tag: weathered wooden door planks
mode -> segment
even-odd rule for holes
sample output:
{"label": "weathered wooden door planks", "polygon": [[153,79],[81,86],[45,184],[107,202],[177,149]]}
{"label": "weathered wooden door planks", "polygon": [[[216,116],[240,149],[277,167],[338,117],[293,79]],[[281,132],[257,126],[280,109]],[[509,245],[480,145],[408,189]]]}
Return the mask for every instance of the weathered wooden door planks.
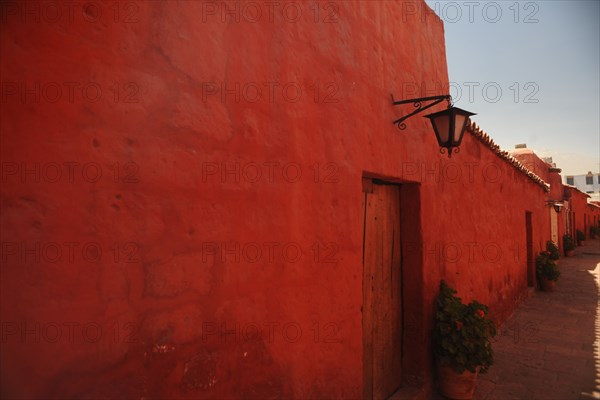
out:
{"label": "weathered wooden door planks", "polygon": [[400,387],[401,381],[402,343],[402,286],[400,220],[400,191],[397,185],[380,184],[373,182],[365,193],[364,208],[363,294],[363,316],[364,392],[365,398],[384,399],[390,396]]}

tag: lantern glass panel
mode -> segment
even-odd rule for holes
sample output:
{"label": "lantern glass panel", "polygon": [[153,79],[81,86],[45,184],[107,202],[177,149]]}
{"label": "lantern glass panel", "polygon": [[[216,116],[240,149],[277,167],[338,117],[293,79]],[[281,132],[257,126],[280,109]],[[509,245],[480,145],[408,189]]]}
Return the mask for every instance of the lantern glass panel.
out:
{"label": "lantern glass panel", "polygon": [[449,139],[450,119],[450,115],[447,113],[440,115],[436,116],[433,120],[434,128],[438,135],[440,143],[438,144],[443,145],[447,143]]}
{"label": "lantern glass panel", "polygon": [[459,145],[462,139],[462,136],[464,132],[464,126],[466,122],[467,117],[468,116],[460,113],[455,113],[454,116],[455,119],[453,139],[453,145]]}

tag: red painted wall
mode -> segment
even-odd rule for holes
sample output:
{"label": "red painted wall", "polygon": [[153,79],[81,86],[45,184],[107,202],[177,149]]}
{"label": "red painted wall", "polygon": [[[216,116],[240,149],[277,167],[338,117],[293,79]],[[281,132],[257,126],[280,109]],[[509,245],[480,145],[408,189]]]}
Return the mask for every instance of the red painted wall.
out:
{"label": "red painted wall", "polygon": [[590,219],[590,223],[592,226],[599,227],[600,225],[600,206],[594,203],[590,203],[592,204],[588,204],[589,210]]}
{"label": "red painted wall", "polygon": [[195,2],[138,2],[109,7],[64,6],[58,21],[47,7],[25,9],[3,2],[1,32],[2,111],[1,281],[2,325],[1,383],[3,396],[45,398],[85,397],[178,398],[357,398],[362,394],[362,176],[374,176],[403,183],[404,222],[417,230],[406,242],[408,339],[406,381],[431,388],[429,333],[434,298],[441,278],[456,286],[466,302],[474,298],[490,305],[494,319],[504,321],[526,289],[525,211],[533,212],[535,252],[549,239],[543,189],[467,133],[460,153],[450,159],[439,153],[431,128],[423,117],[412,117],[405,132],[390,124],[403,110],[390,106],[390,94],[403,99],[406,85],[448,81],[442,23],[422,2],[295,3],[295,9],[263,9],[259,22],[255,10]]}
{"label": "red painted wall", "polygon": [[547,194],[547,198],[550,200],[561,200],[563,197],[563,187],[560,174],[551,170],[553,167],[542,159],[531,150],[526,148],[524,149],[518,149],[513,151],[513,156],[532,172],[541,178],[550,185],[550,190]]}
{"label": "red painted wall", "polygon": [[[526,167],[550,185],[550,190],[546,193],[547,209],[548,218],[550,218],[550,208],[552,203],[563,203],[564,199],[564,188],[561,176],[553,167],[542,159],[530,149],[517,149],[512,152],[513,156]],[[558,247],[562,250],[563,246],[562,241],[562,237],[567,231],[566,219],[569,213],[568,209],[562,209],[557,216]]]}
{"label": "red painted wall", "polygon": [[593,213],[588,204],[588,200],[589,196],[575,188],[567,187],[571,194],[570,203],[571,210],[575,216],[575,230],[580,230],[588,235],[589,235],[589,222],[586,227],[586,218],[590,219],[589,218]]}
{"label": "red painted wall", "polygon": [[434,295],[439,275],[453,282],[465,300],[477,299],[490,306],[497,321],[501,322],[510,314],[527,286],[526,263],[526,245],[525,212],[531,212],[533,224],[533,255],[544,249],[550,231],[548,215],[544,200],[546,193],[542,187],[534,183],[512,165],[499,157],[470,136],[466,134],[460,154],[451,160],[441,159],[442,163],[455,163],[464,164],[464,170],[472,169],[473,179],[461,184],[449,184],[448,180],[437,187],[431,187],[432,191],[436,190],[445,192],[440,196],[450,212],[437,205],[438,198],[433,194],[424,197],[432,214],[431,220],[441,222],[428,228],[433,241],[461,243],[463,247],[463,255],[456,263],[448,262],[454,259],[450,256],[436,263],[433,259],[427,270],[437,271],[431,277],[430,288],[425,292]]}
{"label": "red painted wall", "polygon": [[[550,190],[546,196],[548,201],[564,200],[568,200],[568,207],[559,213],[558,224],[559,239],[566,233],[575,234],[567,231],[567,219],[575,217],[575,230],[579,229],[589,236],[590,232],[590,228],[594,223],[594,215],[598,222],[598,213],[600,209],[588,203],[589,196],[581,191],[573,187],[563,185],[561,176],[558,172],[552,171],[551,166],[544,161],[539,157],[530,149],[517,149],[512,153],[520,162],[550,185]],[[562,240],[559,240],[559,247],[562,249]]]}

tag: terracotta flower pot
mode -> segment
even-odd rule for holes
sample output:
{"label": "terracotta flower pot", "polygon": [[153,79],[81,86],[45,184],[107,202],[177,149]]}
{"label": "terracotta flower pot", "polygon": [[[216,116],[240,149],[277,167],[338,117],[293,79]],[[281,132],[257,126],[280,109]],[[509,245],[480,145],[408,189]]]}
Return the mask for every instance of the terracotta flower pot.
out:
{"label": "terracotta flower pot", "polygon": [[543,276],[540,280],[541,287],[543,291],[548,292],[553,292],[555,288],[556,282],[555,280],[550,280],[544,277]]}
{"label": "terracotta flower pot", "polygon": [[574,256],[574,250],[569,250],[565,252],[565,256],[567,257],[571,257]]}
{"label": "terracotta flower pot", "polygon": [[450,367],[438,362],[437,366],[440,386],[439,387],[440,393],[445,397],[449,399],[464,400],[472,399],[475,391],[479,369],[478,367],[475,373],[466,370],[461,374],[457,373]]}

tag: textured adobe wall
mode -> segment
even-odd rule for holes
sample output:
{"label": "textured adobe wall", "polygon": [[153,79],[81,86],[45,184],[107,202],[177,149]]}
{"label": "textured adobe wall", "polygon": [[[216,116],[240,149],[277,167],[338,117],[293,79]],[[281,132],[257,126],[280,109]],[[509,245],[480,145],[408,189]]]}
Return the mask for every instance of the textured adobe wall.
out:
{"label": "textured adobe wall", "polygon": [[[575,213],[575,229],[586,233],[586,237],[590,232],[586,232],[585,225],[585,216],[588,215],[588,221],[591,214],[591,210],[587,203],[588,195],[574,188],[569,188],[572,195],[570,202],[572,211]],[[588,225],[589,228],[589,222]]]}
{"label": "textured adobe wall", "polygon": [[[476,299],[490,306],[493,316],[498,322],[502,322],[512,311],[527,287],[526,260],[526,233],[525,214],[528,210],[532,214],[534,256],[543,249],[550,232],[548,214],[544,202],[546,193],[542,187],[535,184],[513,166],[495,155],[489,148],[482,146],[479,141],[467,133],[463,141],[461,152],[450,161],[442,158],[441,162],[457,163],[464,166],[462,181],[452,184],[449,171],[446,181],[431,189],[431,196],[424,195],[424,200],[429,206],[428,221],[441,221],[431,227],[423,242],[440,243],[440,256],[429,254],[430,264],[425,267],[426,275],[431,277],[429,290],[424,291],[433,295],[440,275],[454,284],[465,301]],[[447,208],[435,206],[441,199]],[[437,273],[427,274],[428,269]],[[451,171],[450,167],[441,168]],[[437,197],[432,193],[437,190]]]}
{"label": "textured adobe wall", "polygon": [[589,217],[590,225],[595,226],[600,226],[600,207],[597,206],[593,204],[588,204],[589,210]]}
{"label": "textured adobe wall", "polygon": [[513,152],[513,156],[531,171],[537,175],[550,185],[550,190],[547,194],[547,199],[560,200],[563,196],[563,189],[561,177],[559,173],[550,171],[551,166],[542,159],[530,149],[518,149]]}
{"label": "textured adobe wall", "polygon": [[[406,351],[417,367],[416,382],[431,384],[428,338],[432,304],[441,277],[456,285],[465,300],[476,298],[491,306],[495,319],[505,319],[525,289],[525,210],[533,211],[535,249],[545,242],[548,222],[542,216],[544,191],[467,133],[461,153],[450,159],[439,154],[431,128],[422,117],[411,118],[407,131],[400,131],[390,123],[401,111],[390,106],[390,93],[401,99],[403,83],[448,82],[442,22],[422,3],[368,2],[300,3],[285,9],[262,8],[258,22],[256,10],[196,2],[143,2],[109,6],[62,5],[60,18],[45,6],[27,8],[3,2],[1,32],[2,111],[1,283],[2,325],[1,383],[3,396],[46,398],[182,398],[359,397],[362,392],[362,206],[361,177],[366,174],[414,184],[403,186],[405,203],[422,235],[405,240],[416,244],[414,280],[421,283],[406,306],[424,319],[415,321],[422,343]],[[446,254],[448,245],[461,247],[459,258]]]}
{"label": "textured adobe wall", "polygon": [[[273,10],[263,7],[261,21],[253,22],[254,10],[214,9],[195,2],[170,3],[142,2],[116,10],[104,7],[98,21],[93,7],[76,6],[71,16],[66,7],[57,23],[45,8],[24,10],[3,4],[2,43],[2,121],[2,237],[4,242],[2,270],[2,318],[7,347],[2,353],[2,389],[6,395],[41,397],[186,397],[190,398],[347,397],[361,394],[361,328],[362,274],[361,175],[365,168],[396,174],[400,158],[433,149],[434,139],[423,121],[415,121],[410,135],[401,135],[391,124],[394,115],[389,96],[404,81],[447,81],[442,24],[436,16],[403,18],[401,3],[367,2],[302,4]],[[303,15],[295,22],[297,6]]]}
{"label": "textured adobe wall", "polygon": [[[558,172],[551,172],[551,166],[540,158],[531,149],[518,149],[513,152],[514,157],[520,161],[520,162],[550,185],[550,190],[546,195],[546,201],[557,201],[562,202],[564,198],[564,188],[561,176]],[[566,231],[566,226],[565,219],[567,211],[563,210],[557,215],[558,237],[558,242],[559,249],[562,249],[562,238]],[[548,204],[548,208],[547,215],[550,212]]]}

